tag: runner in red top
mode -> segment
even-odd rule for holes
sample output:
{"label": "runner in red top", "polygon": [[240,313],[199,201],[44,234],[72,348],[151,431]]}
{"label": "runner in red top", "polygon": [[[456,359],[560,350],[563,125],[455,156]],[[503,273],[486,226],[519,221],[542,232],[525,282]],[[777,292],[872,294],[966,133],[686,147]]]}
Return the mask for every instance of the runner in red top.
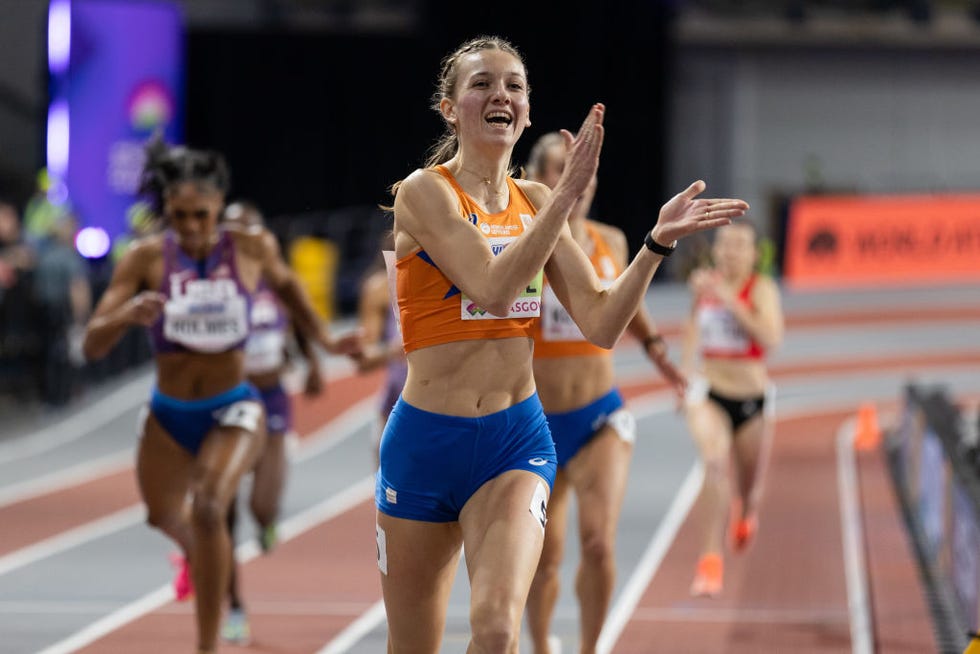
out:
{"label": "runner in red top", "polygon": [[[718,229],[712,249],[713,269],[696,269],[688,280],[695,300],[685,337],[684,366],[691,378],[686,403],[687,424],[700,452],[705,467],[704,494],[707,507],[702,550],[691,592],[697,596],[718,596],[723,586],[723,542],[727,517],[730,544],[734,552],[745,550],[758,528],[758,505],[771,437],[771,426],[774,398],[764,359],[765,352],[777,346],[782,339],[783,319],[778,289],[772,279],[755,271],[758,254],[755,231],[751,223],[738,223]],[[700,356],[700,370],[694,374],[698,352]],[[732,498],[732,483],[736,490]]]}

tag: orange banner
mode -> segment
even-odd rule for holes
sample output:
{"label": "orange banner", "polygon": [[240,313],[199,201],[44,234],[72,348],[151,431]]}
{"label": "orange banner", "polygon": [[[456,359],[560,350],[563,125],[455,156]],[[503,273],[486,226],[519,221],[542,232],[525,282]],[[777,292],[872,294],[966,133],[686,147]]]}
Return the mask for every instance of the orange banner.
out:
{"label": "orange banner", "polygon": [[916,196],[811,196],[795,199],[790,208],[784,265],[784,275],[787,282],[797,288],[839,287],[891,284],[902,285],[942,282],[980,281],[980,195]]}

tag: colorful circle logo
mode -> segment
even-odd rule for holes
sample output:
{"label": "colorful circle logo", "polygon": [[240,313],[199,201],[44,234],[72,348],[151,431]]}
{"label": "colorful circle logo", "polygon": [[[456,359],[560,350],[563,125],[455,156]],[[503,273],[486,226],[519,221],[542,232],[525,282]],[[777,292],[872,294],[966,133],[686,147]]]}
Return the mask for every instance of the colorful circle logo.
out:
{"label": "colorful circle logo", "polygon": [[172,118],[174,111],[174,103],[170,93],[164,85],[156,81],[149,81],[139,84],[131,96],[128,105],[131,125],[136,129],[150,131],[158,127],[165,126]]}

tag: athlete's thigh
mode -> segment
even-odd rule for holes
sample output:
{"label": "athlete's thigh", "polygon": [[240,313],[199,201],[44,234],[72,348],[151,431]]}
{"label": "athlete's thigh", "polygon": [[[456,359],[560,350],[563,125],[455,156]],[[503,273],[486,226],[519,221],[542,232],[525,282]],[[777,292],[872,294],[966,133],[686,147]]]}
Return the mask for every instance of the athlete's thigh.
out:
{"label": "athlete's thigh", "polygon": [[142,432],[138,445],[136,469],[139,488],[150,515],[151,520],[163,515],[180,513],[184,507],[190,487],[195,465],[194,456],[178,444],[157,421],[153,415],[148,413],[143,421]]}
{"label": "athlete's thigh", "polygon": [[615,527],[625,491],[633,447],[631,442],[622,439],[612,426],[604,425],[586,447],[581,450],[568,463],[567,470],[571,484],[575,490],[579,506],[579,523],[584,534],[593,529],[606,531]]}
{"label": "athlete's thigh", "polygon": [[549,493],[548,484],[539,476],[526,470],[510,470],[484,484],[465,505],[460,516],[468,574],[471,585],[471,601],[476,604],[494,593],[499,595],[493,600],[519,602],[522,607],[541,552]]}
{"label": "athlete's thigh", "polygon": [[567,529],[567,522],[570,488],[567,475],[564,471],[558,470],[551,494],[547,504],[545,538],[540,561],[541,565],[556,564],[562,559]]}
{"label": "athlete's thigh", "polygon": [[230,426],[221,426],[213,428],[205,438],[198,455],[193,484],[196,492],[203,492],[216,498],[223,503],[229,502],[237,491],[239,482],[244,474],[252,469],[264,446],[265,438],[264,421],[260,420],[256,429]]}
{"label": "athlete's thigh", "polygon": [[455,522],[438,523],[417,521],[393,517],[379,511],[376,517],[378,561],[387,616],[389,639],[397,652],[437,653],[445,624],[446,608],[458,564],[462,539],[459,524]]}
{"label": "athlete's thigh", "polygon": [[723,409],[710,400],[704,400],[687,406],[686,417],[690,433],[703,458],[712,459],[729,456],[732,438],[731,422],[729,418]]}
{"label": "athlete's thigh", "polygon": [[764,458],[772,432],[772,419],[761,411],[741,425],[735,434],[733,445],[736,458],[742,465],[752,465]]}

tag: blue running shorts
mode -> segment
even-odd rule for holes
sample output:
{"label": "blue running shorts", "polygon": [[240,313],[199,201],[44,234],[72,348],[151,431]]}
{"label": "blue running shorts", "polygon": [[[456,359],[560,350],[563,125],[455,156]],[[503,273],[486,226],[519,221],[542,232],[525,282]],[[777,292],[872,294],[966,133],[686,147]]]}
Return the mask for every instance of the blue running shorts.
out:
{"label": "blue running shorts", "polygon": [[606,424],[610,424],[624,441],[631,442],[635,439],[635,421],[625,408],[623,399],[618,390],[614,387],[609,393],[582,407],[567,412],[546,414],[556,448],[558,465],[563,468]]}
{"label": "blue running shorts", "polygon": [[270,436],[281,436],[289,432],[292,426],[291,400],[280,382],[273,387],[258,389],[266,412],[267,431]]}
{"label": "blue running shorts", "polygon": [[551,488],[557,469],[554,444],[537,393],[505,410],[476,418],[451,416],[425,411],[412,406],[399,397],[388,419],[380,444],[380,463],[376,486],[376,505],[381,512],[394,517],[429,522],[456,522],[464,505],[483,484],[509,470],[525,470],[538,474]]}
{"label": "blue running shorts", "polygon": [[149,409],[160,424],[178,444],[193,455],[197,454],[205,437],[217,425],[233,426],[253,431],[258,428],[258,420],[262,414],[259,393],[253,385],[247,382],[242,383],[218,395],[198,400],[187,401],[179,400],[163,394],[154,388],[151,395]]}

